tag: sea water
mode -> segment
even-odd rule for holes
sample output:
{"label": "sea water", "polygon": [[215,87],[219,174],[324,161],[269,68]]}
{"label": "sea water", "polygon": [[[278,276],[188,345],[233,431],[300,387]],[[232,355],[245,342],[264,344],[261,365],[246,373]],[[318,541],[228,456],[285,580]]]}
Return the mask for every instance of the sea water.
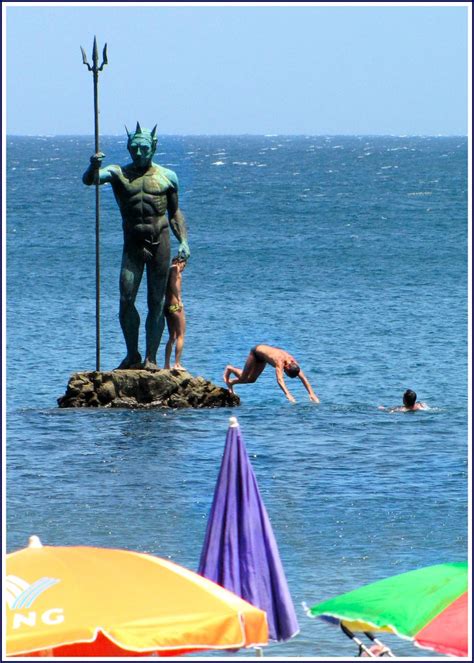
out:
{"label": "sea water", "polygon": [[[161,137],[155,161],[178,172],[180,204],[187,220],[191,257],[182,279],[188,326],[183,361],[189,371],[220,384],[226,363],[242,367],[250,348],[259,342],[279,346],[296,356],[322,403],[311,404],[300,380],[285,380],[298,402],[291,405],[277,386],[273,369],[269,366],[255,384],[236,387],[242,402],[238,409],[128,411],[124,410],[61,410],[56,406],[72,372],[95,369],[95,232],[94,189],[80,182],[94,145],[91,137],[9,137],[7,143],[7,477],[7,551],[23,548],[34,533],[46,544],[118,547],[148,552],[197,569],[230,415],[237,415],[277,542],[302,632],[288,643],[271,645],[266,656],[354,656],[356,647],[336,628],[306,616],[300,602],[315,603],[373,581],[423,566],[467,558],[467,139],[463,137],[281,136]],[[121,220],[110,186],[101,187],[101,369],[112,370],[124,358],[125,348],[118,320],[118,283],[122,246]],[[377,408],[400,404],[403,390],[411,387],[431,409],[410,413],[392,413]],[[128,156],[124,137],[104,137],[105,163],[126,163]],[[385,639],[398,655],[420,656],[412,644],[387,635]],[[144,322],[146,305],[144,281],[136,304]],[[140,346],[144,349],[143,321]]]}

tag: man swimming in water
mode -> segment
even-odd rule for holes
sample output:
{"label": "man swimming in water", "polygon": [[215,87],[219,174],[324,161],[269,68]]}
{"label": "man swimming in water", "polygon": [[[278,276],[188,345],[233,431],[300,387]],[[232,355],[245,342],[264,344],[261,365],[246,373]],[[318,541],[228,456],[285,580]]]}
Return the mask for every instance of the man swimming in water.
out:
{"label": "man swimming in water", "polygon": [[[223,378],[229,390],[233,393],[233,385],[240,384],[254,383],[258,378],[268,363],[275,368],[276,378],[278,384],[289,401],[295,403],[295,399],[288,390],[285,384],[283,376],[284,373],[291,378],[299,377],[309,394],[310,400],[319,404],[319,399],[313,391],[311,386],[297,362],[289,353],[279,348],[267,345],[260,344],[251,349],[243,369],[241,369],[228,365],[225,370]],[[232,373],[237,377],[231,379]]]}
{"label": "man swimming in water", "polygon": [[417,394],[413,390],[407,389],[403,395],[403,406],[396,407],[390,408],[385,408],[384,406],[380,406],[379,409],[387,409],[393,412],[404,412],[420,410],[425,410],[429,409],[426,403],[419,402],[415,399],[417,399]]}

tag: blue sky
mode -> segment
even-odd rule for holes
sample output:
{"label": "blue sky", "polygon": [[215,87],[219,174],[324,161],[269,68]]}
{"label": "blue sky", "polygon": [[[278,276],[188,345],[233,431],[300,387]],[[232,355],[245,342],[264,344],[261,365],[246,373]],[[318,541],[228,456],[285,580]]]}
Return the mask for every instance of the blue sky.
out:
{"label": "blue sky", "polygon": [[23,6],[6,4],[7,134],[93,134],[92,76],[82,63],[79,46],[84,46],[90,58],[94,33],[101,47],[107,40],[110,62],[100,77],[100,129],[102,134],[121,134],[139,120],[144,127],[158,124],[159,134],[376,134],[467,134],[468,6],[328,6],[154,6],[149,4],[130,6]]}

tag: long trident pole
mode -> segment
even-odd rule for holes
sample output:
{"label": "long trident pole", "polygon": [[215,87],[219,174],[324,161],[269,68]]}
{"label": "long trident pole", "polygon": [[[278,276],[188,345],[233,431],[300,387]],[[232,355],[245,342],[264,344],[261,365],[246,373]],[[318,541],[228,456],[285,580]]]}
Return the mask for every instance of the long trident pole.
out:
{"label": "long trident pole", "polygon": [[[99,243],[100,235],[100,198],[99,175],[99,165],[96,161],[94,177],[95,185],[96,243],[96,371],[100,371],[100,247]],[[108,62],[107,57],[107,43],[104,46],[101,65],[99,66],[99,61],[96,37],[94,37],[92,57],[93,65],[89,64],[85,51],[81,48],[83,63],[93,74],[94,104],[94,122],[95,144],[95,154],[99,154],[99,118],[98,95],[98,77],[99,73]]]}

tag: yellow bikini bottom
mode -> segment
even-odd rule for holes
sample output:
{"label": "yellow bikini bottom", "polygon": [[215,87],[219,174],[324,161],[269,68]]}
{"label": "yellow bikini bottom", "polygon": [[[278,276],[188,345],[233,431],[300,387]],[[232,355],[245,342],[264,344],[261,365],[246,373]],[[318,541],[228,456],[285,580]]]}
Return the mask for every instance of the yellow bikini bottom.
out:
{"label": "yellow bikini bottom", "polygon": [[174,304],[176,305],[171,305],[168,307],[168,311],[171,313],[181,312],[183,310],[184,306],[181,304]]}

